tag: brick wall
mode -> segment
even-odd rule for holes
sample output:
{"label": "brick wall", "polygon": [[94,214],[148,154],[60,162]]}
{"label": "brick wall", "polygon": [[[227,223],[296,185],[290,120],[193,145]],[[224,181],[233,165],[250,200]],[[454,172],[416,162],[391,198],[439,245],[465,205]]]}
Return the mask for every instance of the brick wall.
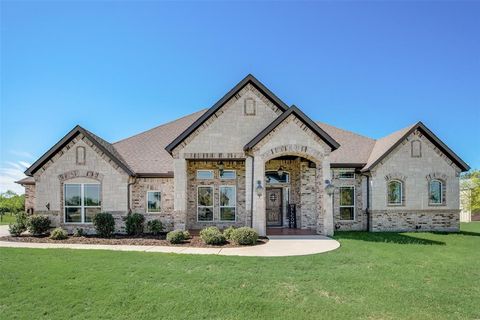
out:
{"label": "brick wall", "polygon": [[459,231],[459,210],[451,210],[447,209],[435,210],[421,210],[417,211],[413,210],[407,210],[397,209],[395,210],[381,211],[373,210],[371,213],[372,218],[371,231],[394,231],[398,232],[405,231]]}

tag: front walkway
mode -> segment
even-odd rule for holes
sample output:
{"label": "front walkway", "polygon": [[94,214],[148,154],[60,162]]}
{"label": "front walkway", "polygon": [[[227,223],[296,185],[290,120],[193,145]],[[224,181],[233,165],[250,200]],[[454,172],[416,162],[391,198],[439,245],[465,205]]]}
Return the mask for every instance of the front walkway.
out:
{"label": "front walkway", "polygon": [[[239,256],[273,257],[290,256],[294,256],[316,254],[331,251],[336,249],[340,246],[339,242],[327,237],[316,235],[307,235],[303,236],[269,236],[269,240],[266,244],[251,247],[221,248],[175,247],[177,246],[144,246],[122,245],[102,245],[80,244],[64,244],[16,242],[4,241],[0,241],[0,247],[27,248],[40,248],[47,249],[56,248],[79,249],[111,250],[118,251],[130,251],[153,252],[169,253],[190,254],[209,254]],[[0,236],[8,235],[8,230],[4,226],[0,226]]]}

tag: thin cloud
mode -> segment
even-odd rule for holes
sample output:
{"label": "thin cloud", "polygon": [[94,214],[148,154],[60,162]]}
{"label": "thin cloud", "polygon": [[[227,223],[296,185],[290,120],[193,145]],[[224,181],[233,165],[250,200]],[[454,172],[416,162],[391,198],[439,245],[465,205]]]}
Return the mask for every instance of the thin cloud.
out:
{"label": "thin cloud", "polygon": [[11,150],[9,152],[14,155],[20,157],[30,159],[34,159],[34,156],[30,153],[25,151]]}
{"label": "thin cloud", "polygon": [[19,194],[24,194],[24,188],[20,185],[19,185],[14,182],[22,179],[26,177],[24,173],[25,169],[31,165],[25,161],[12,162],[8,161],[5,166],[0,167],[0,192],[6,192],[7,190],[11,190]]}

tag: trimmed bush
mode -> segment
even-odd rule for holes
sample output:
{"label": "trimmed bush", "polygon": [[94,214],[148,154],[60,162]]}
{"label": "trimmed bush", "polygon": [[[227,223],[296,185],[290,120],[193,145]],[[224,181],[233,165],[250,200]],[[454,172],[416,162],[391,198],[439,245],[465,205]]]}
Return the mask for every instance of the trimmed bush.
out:
{"label": "trimmed bush", "polygon": [[144,229],[144,224],[145,218],[142,214],[138,213],[129,213],[125,219],[124,218],[125,224],[125,230],[127,234],[131,236],[133,235],[138,236],[142,234]]}
{"label": "trimmed bush", "polygon": [[48,216],[42,215],[32,215],[27,218],[27,225],[28,231],[33,234],[32,235],[36,236],[41,235],[45,233],[49,230],[50,226],[50,220]]}
{"label": "trimmed bush", "polygon": [[225,237],[220,230],[216,227],[212,226],[213,227],[208,227],[201,230],[200,232],[200,236],[204,243],[210,245],[221,245],[225,243],[226,242],[226,238]]}
{"label": "trimmed bush", "polygon": [[185,230],[187,231],[183,231],[185,240],[192,238],[191,237],[190,233],[188,232],[190,231]]}
{"label": "trimmed bush", "polygon": [[166,237],[167,241],[168,241],[173,244],[177,244],[181,243],[186,240],[185,236],[185,232],[181,230],[176,230],[169,232]]}
{"label": "trimmed bush", "polygon": [[113,217],[112,214],[108,213],[99,213],[94,216],[93,221],[94,226],[97,234],[101,237],[107,238],[112,236],[114,232],[115,228],[115,222]]}
{"label": "trimmed bush", "polygon": [[240,227],[242,228],[235,229],[231,234],[231,240],[240,245],[255,245],[258,239],[258,234],[254,229],[247,227]]}
{"label": "trimmed bush", "polygon": [[50,238],[54,240],[63,240],[68,238],[68,236],[67,232],[63,229],[59,227],[53,230],[50,235]]}
{"label": "trimmed bush", "polygon": [[227,228],[223,231],[223,233],[227,240],[231,240],[231,235],[232,233],[235,229],[236,228],[232,226]]}
{"label": "trimmed bush", "polygon": [[157,219],[146,222],[148,223],[147,224],[147,228],[149,232],[156,236],[160,234],[163,230],[163,225],[161,221]]}
{"label": "trimmed bush", "polygon": [[25,212],[20,212],[16,214],[16,219],[15,223],[9,225],[9,231],[12,236],[19,236],[24,232],[27,230],[27,216]]}
{"label": "trimmed bush", "polygon": [[84,237],[86,234],[85,230],[82,228],[76,228],[73,234],[74,237]]}

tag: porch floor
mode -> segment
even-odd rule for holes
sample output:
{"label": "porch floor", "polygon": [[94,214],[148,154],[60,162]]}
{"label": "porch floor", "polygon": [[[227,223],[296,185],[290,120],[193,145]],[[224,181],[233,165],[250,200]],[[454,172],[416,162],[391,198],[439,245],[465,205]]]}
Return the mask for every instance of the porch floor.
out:
{"label": "porch floor", "polygon": [[317,233],[313,230],[309,229],[289,228],[278,227],[276,228],[267,228],[266,230],[267,236],[271,235],[273,236],[286,235],[290,236],[301,235],[316,235]]}

